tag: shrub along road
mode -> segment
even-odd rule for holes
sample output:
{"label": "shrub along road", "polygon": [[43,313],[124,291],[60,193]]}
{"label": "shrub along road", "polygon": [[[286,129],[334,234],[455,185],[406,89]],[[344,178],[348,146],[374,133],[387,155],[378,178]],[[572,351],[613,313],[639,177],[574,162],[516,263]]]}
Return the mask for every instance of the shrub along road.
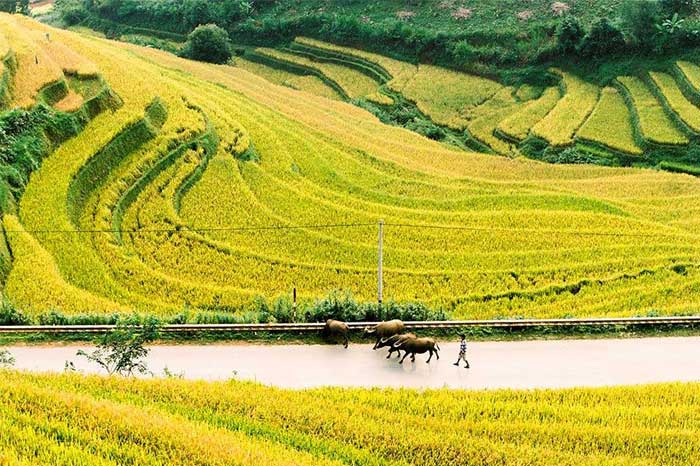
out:
{"label": "shrub along road", "polygon": [[[158,376],[166,366],[172,373],[183,373],[186,378],[215,380],[235,377],[287,388],[304,388],[331,385],[376,387],[438,388],[443,387],[477,389],[494,388],[548,388],[640,384],[662,382],[700,380],[699,337],[671,337],[662,338],[501,342],[476,342],[469,345],[468,358],[472,366],[469,370],[452,366],[458,354],[458,342],[441,342],[441,359],[426,364],[427,355],[418,355],[414,364],[408,359],[400,366],[395,359],[385,360],[386,350],[372,351],[370,345],[356,344],[345,350],[340,346],[318,345],[257,345],[153,346],[148,360],[149,368]],[[16,357],[16,368],[38,371],[61,371],[66,360],[72,360],[80,371],[97,372],[98,368],[75,356],[77,349],[89,349],[84,346],[19,346],[7,348]]]}

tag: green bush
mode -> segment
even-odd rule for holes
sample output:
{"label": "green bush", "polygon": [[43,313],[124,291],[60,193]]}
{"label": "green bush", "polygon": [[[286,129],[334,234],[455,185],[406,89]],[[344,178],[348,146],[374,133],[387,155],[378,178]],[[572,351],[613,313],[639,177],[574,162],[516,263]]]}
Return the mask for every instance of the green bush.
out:
{"label": "green bush", "polygon": [[660,0],[659,3],[661,9],[665,14],[670,16],[677,13],[683,15],[690,15],[697,14],[700,7],[700,0]]}
{"label": "green bush", "polygon": [[0,11],[12,13],[29,14],[29,0],[0,0]]}
{"label": "green bush", "polygon": [[566,16],[559,25],[556,32],[557,46],[559,52],[567,54],[575,54],[584,37],[584,31],[577,18],[573,16]]}
{"label": "green bush", "polygon": [[58,13],[60,18],[69,26],[81,23],[87,18],[88,14],[85,8],[84,2],[81,0],[56,0],[54,4],[54,8]]}
{"label": "green bush", "polygon": [[582,56],[588,58],[602,58],[610,55],[614,55],[623,51],[626,45],[624,37],[621,31],[616,27],[606,18],[601,18],[593,24],[591,29],[582,40],[579,51]]}
{"label": "green bush", "polygon": [[574,147],[570,147],[562,150],[551,147],[548,147],[544,152],[542,156],[542,160],[550,163],[561,164],[595,164],[599,163],[599,159],[595,156],[586,152],[579,151]]}
{"label": "green bush", "polygon": [[660,13],[659,2],[656,0],[627,0],[621,14],[620,18],[623,28],[630,38],[631,42],[640,49],[646,51],[652,50],[656,45],[657,38],[656,31],[656,25],[660,19]]}
{"label": "green bush", "polygon": [[225,63],[229,61],[232,55],[232,49],[228,33],[220,27],[214,24],[200,25],[190,33],[188,37],[184,52],[185,56],[196,60],[219,64]]}
{"label": "green bush", "polygon": [[31,324],[31,319],[16,308],[15,308],[13,304],[4,297],[0,303],[0,325],[27,325]]}

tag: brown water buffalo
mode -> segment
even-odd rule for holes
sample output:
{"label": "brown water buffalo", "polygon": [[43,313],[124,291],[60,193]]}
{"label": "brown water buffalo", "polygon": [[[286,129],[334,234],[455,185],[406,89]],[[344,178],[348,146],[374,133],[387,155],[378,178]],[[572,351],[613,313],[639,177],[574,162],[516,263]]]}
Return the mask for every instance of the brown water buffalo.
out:
{"label": "brown water buffalo", "polygon": [[404,323],[401,320],[396,319],[383,322],[377,324],[373,327],[366,327],[364,331],[365,334],[374,334],[376,337],[376,341],[373,349],[376,350],[382,338],[387,338],[396,335],[401,334],[405,329]]}
{"label": "brown water buffalo", "polygon": [[437,359],[439,359],[439,352],[440,348],[434,338],[408,338],[392,345],[392,349],[405,351],[403,358],[398,362],[403,363],[404,360],[410,353],[412,357],[411,361],[415,363],[415,355],[418,354],[431,353],[426,363],[429,363],[434,353]]}
{"label": "brown water buffalo", "polygon": [[403,341],[409,338],[417,338],[416,334],[410,333],[404,333],[406,334],[395,335],[386,338],[382,338],[377,346],[377,349],[389,346],[389,352],[386,359],[389,359],[393,352],[398,352],[397,357],[401,357],[401,353],[399,349],[395,349],[394,346],[399,344]]}
{"label": "brown water buffalo", "polygon": [[336,337],[342,337],[344,342],[344,347],[347,348],[349,343],[348,336],[349,330],[349,326],[344,322],[338,320],[328,319],[323,330],[323,335],[328,339],[333,339]]}

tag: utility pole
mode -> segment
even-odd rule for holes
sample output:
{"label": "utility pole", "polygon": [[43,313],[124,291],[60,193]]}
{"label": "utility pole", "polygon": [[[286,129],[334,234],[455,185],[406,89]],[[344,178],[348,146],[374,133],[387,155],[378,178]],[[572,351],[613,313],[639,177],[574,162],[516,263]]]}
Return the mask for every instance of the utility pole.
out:
{"label": "utility pole", "polygon": [[293,322],[297,322],[297,290],[295,286],[293,289]]}
{"label": "utility pole", "polygon": [[382,317],[383,286],[383,231],[384,221],[379,219],[378,251],[378,313],[380,320]]}

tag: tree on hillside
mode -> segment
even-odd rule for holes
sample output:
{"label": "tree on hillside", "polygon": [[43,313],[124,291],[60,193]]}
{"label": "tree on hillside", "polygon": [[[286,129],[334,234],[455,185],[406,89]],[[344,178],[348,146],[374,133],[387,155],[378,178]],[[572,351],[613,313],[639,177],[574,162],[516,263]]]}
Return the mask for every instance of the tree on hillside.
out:
{"label": "tree on hillside", "polygon": [[660,0],[660,5],[661,9],[666,15],[671,16],[676,13],[680,15],[692,15],[698,12],[700,8],[700,0]]}
{"label": "tree on hillside", "polygon": [[232,50],[228,34],[224,29],[214,24],[208,24],[199,26],[189,34],[184,51],[184,55],[190,58],[197,60],[220,64],[226,63],[232,57]]}
{"label": "tree on hillside", "polygon": [[655,47],[656,37],[656,31],[655,27],[659,22],[661,13],[658,0],[628,0],[624,5],[620,19],[623,27],[633,44],[642,50],[649,51]]}
{"label": "tree on hillside", "polygon": [[54,4],[54,8],[58,13],[63,21],[68,25],[72,25],[77,24],[84,20],[87,16],[87,11],[82,0],[56,0]]}
{"label": "tree on hillside", "polygon": [[601,18],[593,24],[590,30],[583,39],[579,51],[582,56],[589,58],[597,58],[616,54],[624,50],[626,44],[622,32],[616,27],[606,18]]}
{"label": "tree on hillside", "polygon": [[557,41],[557,45],[560,51],[566,54],[570,54],[576,52],[583,38],[585,33],[577,18],[571,15],[568,15],[563,19],[558,28],[556,33]]}
{"label": "tree on hillside", "polygon": [[0,0],[0,11],[5,12],[14,13],[29,14],[29,0]]}

